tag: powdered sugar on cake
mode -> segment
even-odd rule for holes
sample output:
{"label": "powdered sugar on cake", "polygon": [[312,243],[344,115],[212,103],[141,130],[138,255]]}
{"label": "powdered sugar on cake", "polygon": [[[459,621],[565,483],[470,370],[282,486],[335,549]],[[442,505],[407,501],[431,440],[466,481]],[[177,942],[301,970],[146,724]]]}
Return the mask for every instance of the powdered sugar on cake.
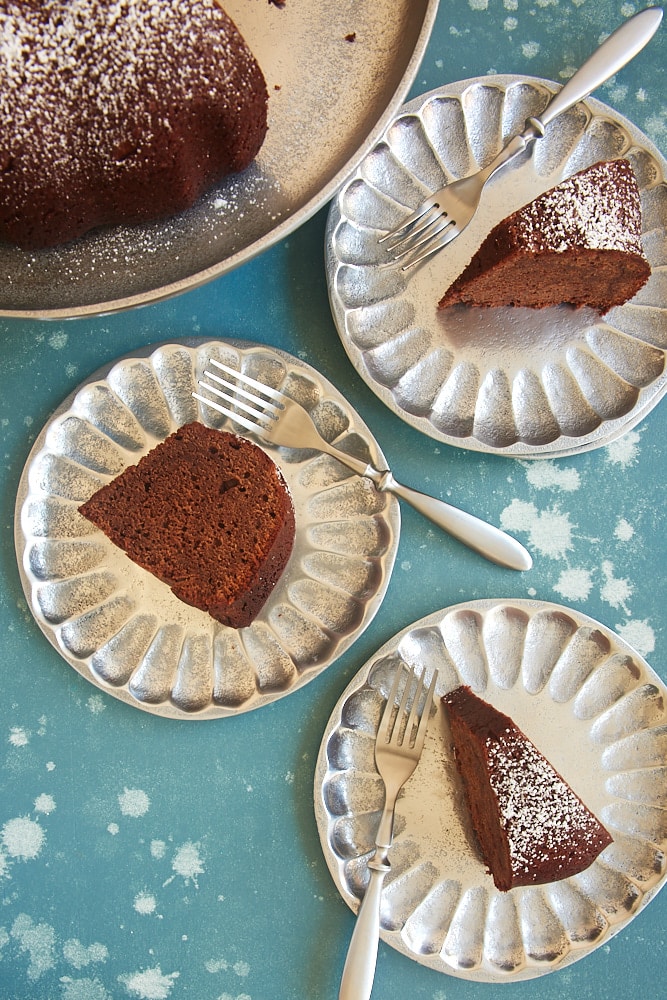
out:
{"label": "powdered sugar on cake", "polygon": [[203,191],[227,174],[244,170],[256,155],[266,134],[268,93],[260,67],[230,18],[213,0],[180,0],[176,3],[135,0],[52,0],[40,3],[0,1],[0,236],[27,249],[63,243],[99,225],[162,219],[188,208]]}
{"label": "powdered sugar on cake", "polygon": [[489,780],[498,801],[500,815],[504,823],[513,871],[528,873],[542,862],[552,863],[560,855],[569,861],[572,853],[572,831],[576,829],[580,849],[583,840],[593,847],[599,836],[599,823],[545,759],[525,738],[508,727],[501,740],[487,740],[487,751],[490,763]]}
{"label": "powdered sugar on cake", "polygon": [[641,253],[642,247],[636,227],[628,222],[641,213],[641,203],[636,188],[631,184],[616,180],[619,197],[615,202],[598,198],[601,186],[609,174],[609,163],[600,163],[591,172],[582,172],[565,180],[524,209],[521,220],[521,239],[526,248],[538,251],[546,249],[563,254],[574,246],[584,246],[588,248]]}
{"label": "powdered sugar on cake", "polygon": [[[201,66],[186,58],[192,46],[191,16],[195,7],[206,20],[207,44],[215,44],[223,69],[232,55],[218,23],[219,11],[214,3],[203,4],[198,0],[181,0],[177,5],[146,0],[120,0],[108,3],[98,0],[73,0],[67,3],[48,3],[35,8],[18,2],[2,4],[0,16],[0,116],[12,116],[14,128],[25,142],[38,142],[51,150],[66,149],[72,114],[77,102],[93,100],[99,128],[92,141],[107,143],[119,142],[124,136],[107,134],[108,127],[118,129],[118,112],[146,93],[164,97],[164,88],[187,101],[202,84],[218,89],[230,73],[212,80]],[[53,108],[48,97],[56,75],[62,102]],[[148,109],[143,117],[150,122]]]}

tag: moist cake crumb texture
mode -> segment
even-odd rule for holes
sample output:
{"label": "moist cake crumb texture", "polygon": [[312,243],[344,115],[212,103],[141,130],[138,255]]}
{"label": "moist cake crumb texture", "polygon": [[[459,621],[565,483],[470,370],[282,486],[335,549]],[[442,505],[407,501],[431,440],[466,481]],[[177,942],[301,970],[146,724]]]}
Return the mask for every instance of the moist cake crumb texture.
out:
{"label": "moist cake crumb texture", "polygon": [[249,440],[196,423],[185,425],[93,495],[79,510],[135,562],[169,585],[179,599],[209,613],[215,619],[236,629],[249,625],[260,611],[288,563],[295,535],[294,511],[289,491],[274,461],[260,448]]}
{"label": "moist cake crumb texture", "polygon": [[641,199],[635,175],[628,160],[600,161],[574,175],[500,222],[486,238],[467,266],[438,302],[441,309],[458,303],[479,307],[518,306],[540,308],[557,305],[589,306],[602,314],[632,298],[650,277],[650,266],[642,247]]}

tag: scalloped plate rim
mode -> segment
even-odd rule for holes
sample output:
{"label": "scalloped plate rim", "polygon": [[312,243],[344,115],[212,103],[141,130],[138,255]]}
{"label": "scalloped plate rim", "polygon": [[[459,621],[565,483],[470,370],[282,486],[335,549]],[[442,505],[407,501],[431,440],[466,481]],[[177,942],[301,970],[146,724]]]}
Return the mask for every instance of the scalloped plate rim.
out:
{"label": "scalloped plate rim", "polygon": [[[533,614],[543,612],[564,613],[576,622],[577,628],[590,627],[598,630],[622,651],[633,657],[647,679],[656,684],[667,702],[667,687],[641,654],[613,630],[585,613],[554,602],[524,598],[482,598],[458,603],[431,613],[403,628],[381,646],[350,680],[333,709],[324,730],[317,756],[314,780],[314,812],[321,846],[328,869],[340,895],[353,912],[357,913],[360,901],[350,889],[342,872],[345,861],[332,848],[329,825],[331,817],[326,805],[323,794],[330,771],[327,758],[327,746],[332,736],[342,725],[342,712],[349,699],[366,685],[373,667],[382,659],[395,653],[405,638],[415,631],[439,626],[448,616],[467,611],[484,614],[499,608],[519,609]],[[410,949],[399,932],[380,928],[380,939],[401,954],[427,967],[456,978],[495,984],[532,980],[562,969],[585,957],[609,941],[626,927],[655,897],[667,881],[667,864],[659,880],[645,891],[632,911],[614,925],[608,926],[599,937],[590,943],[569,948],[562,959],[551,965],[526,964],[516,972],[503,973],[491,970],[488,965],[469,970],[449,964],[437,954],[423,954]],[[493,702],[487,691],[492,680],[487,677],[487,686],[482,696]],[[501,897],[510,894],[498,893],[491,884],[490,892]],[[513,687],[522,683],[520,676]]]}
{"label": "scalloped plate rim", "polygon": [[[642,421],[667,392],[667,368],[647,387],[641,388],[636,404],[624,416],[602,421],[592,432],[575,437],[562,434],[552,442],[540,445],[530,445],[519,440],[506,447],[488,444],[472,435],[460,437],[439,431],[429,418],[412,413],[396,402],[392,389],[377,380],[366,365],[363,350],[354,343],[347,330],[347,310],[336,290],[336,276],[339,265],[335,245],[338,226],[346,217],[341,209],[341,201],[351,182],[361,177],[364,159],[349,176],[330,205],[325,232],[325,254],[329,303],[336,328],[347,355],[359,375],[380,400],[401,419],[429,437],[452,446],[485,454],[494,454],[512,458],[533,459],[566,457],[609,445]],[[459,97],[471,87],[487,84],[505,89],[515,84],[523,83],[553,91],[560,89],[559,83],[537,76],[517,74],[490,74],[453,82],[420,95],[400,107],[368,156],[381,144],[390,128],[404,116],[418,113],[433,100],[442,97]],[[628,132],[635,144],[646,150],[662,167],[663,179],[667,184],[667,159],[638,127],[623,115],[596,98],[590,97],[583,102],[596,116],[612,119]]]}

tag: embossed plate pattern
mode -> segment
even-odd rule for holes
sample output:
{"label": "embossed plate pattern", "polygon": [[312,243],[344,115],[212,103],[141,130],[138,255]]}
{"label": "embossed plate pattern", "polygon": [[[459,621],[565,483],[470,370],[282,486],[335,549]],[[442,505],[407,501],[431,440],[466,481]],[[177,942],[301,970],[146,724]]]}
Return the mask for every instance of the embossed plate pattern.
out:
{"label": "embossed plate pattern", "polygon": [[[667,815],[665,791],[667,768],[667,689],[647,663],[615,633],[585,615],[548,602],[483,600],[455,606],[420,620],[385,644],[348,685],[332,714],[322,740],[315,777],[315,810],[323,850],[335,883],[348,905],[356,910],[367,879],[367,867],[383,801],[383,787],[374,765],[374,738],[396,666],[417,664],[429,675],[437,666],[436,710],[430,720],[423,757],[397,802],[395,839],[382,901],[381,938],[400,952],[433,969],[475,981],[496,982],[529,979],[563,967],[583,957],[625,927],[663,885],[667,871]],[[439,697],[463,682],[516,721],[608,829],[614,841],[582,874],[547,885],[497,892],[478,853],[454,763],[447,723]]]}
{"label": "embossed plate pattern", "polygon": [[25,591],[33,616],[55,648],[84,678],[129,704],[163,716],[200,719],[232,715],[267,704],[297,689],[333,662],[368,625],[382,601],[393,568],[400,527],[399,503],[321,453],[264,447],[282,470],[295,504],[297,531],[291,560],[263,609],[251,626],[235,632],[177,599],[166,585],[136,565],[77,512],[79,504],[184,423],[198,419],[217,427],[241,431],[209,408],[204,412],[190,395],[210,356],[283,390],[306,405],[324,436],[368,461],[383,461],[383,456],[366,426],[337,390],[315,370],[281,351],[240,341],[184,342],[162,345],[122,359],[84,384],[54,415],[38,437],[23,472],[16,505],[16,546]]}
{"label": "embossed plate pattern", "polygon": [[[434,190],[487,164],[510,136],[521,130],[527,117],[540,113],[557,86],[547,81],[517,76],[492,76],[460,82],[406,104],[339,193],[330,210],[326,239],[327,273],[332,310],[342,342],[357,371],[392,411],[431,437],[471,450],[526,457],[561,456],[605,445],[643,419],[667,390],[667,191],[665,158],[635,126],[593,98],[558,118],[531,150],[491,179],[472,223],[452,244],[420,268],[405,272],[386,262],[386,253],[376,242]],[[503,218],[571,174],[597,161],[622,156],[630,159],[641,189],[645,251],[653,268],[650,280],[633,300],[601,317],[591,310],[561,306],[544,310],[455,308],[437,312],[437,303],[493,226]]]}

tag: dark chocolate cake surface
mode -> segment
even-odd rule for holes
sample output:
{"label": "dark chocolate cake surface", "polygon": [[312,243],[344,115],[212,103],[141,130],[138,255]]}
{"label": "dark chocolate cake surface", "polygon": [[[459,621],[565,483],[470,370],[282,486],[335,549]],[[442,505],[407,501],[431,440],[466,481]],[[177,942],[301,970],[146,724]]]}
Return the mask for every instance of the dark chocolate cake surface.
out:
{"label": "dark chocolate cake surface", "polygon": [[518,306],[540,308],[563,304],[589,306],[602,314],[632,298],[650,277],[650,266],[644,255],[641,240],[642,227],[640,194],[634,171],[626,159],[599,162],[569,178],[503,220],[491,231],[466,267],[438,302],[441,309],[458,303],[478,307]]}
{"label": "dark chocolate cake surface", "polygon": [[0,239],[33,249],[65,242],[104,224],[133,223],[162,218],[187,209],[203,191],[227,174],[244,169],[258,153],[267,129],[267,90],[262,71],[233,23],[214,0],[181,0],[177,3],[148,0],[0,0]]}
{"label": "dark chocolate cake surface", "polygon": [[295,535],[295,519],[291,498],[278,467],[262,449],[248,440],[195,423],[185,425],[93,495],[79,510],[135,562],[169,585],[178,598],[205,611],[224,624],[237,628],[249,625],[262,608],[289,560]]}
{"label": "dark chocolate cake surface", "polygon": [[549,762],[509,717],[478,697],[467,687],[461,686],[443,697],[451,726],[456,764],[462,779],[467,803],[484,860],[497,888],[503,892],[517,886],[549,883],[572,876],[586,869],[611,842],[609,833]]}

